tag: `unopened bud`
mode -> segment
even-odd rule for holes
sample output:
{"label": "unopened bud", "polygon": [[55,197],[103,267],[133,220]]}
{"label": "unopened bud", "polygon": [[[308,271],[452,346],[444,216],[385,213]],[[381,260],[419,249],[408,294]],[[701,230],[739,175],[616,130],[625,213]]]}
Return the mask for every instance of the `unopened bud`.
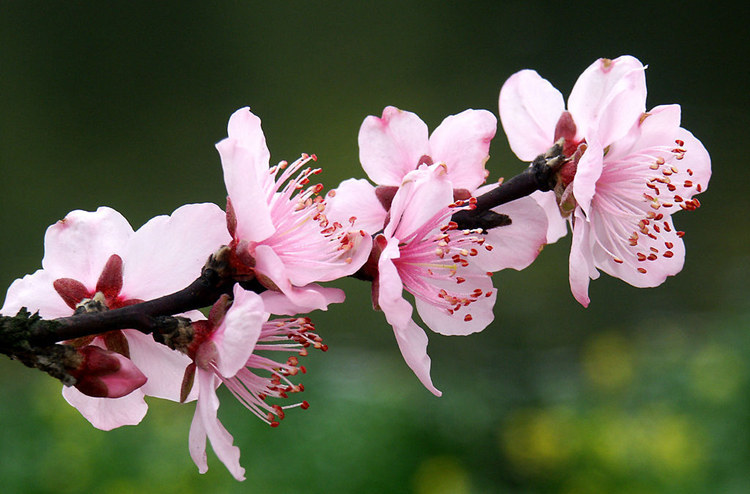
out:
{"label": "unopened bud", "polygon": [[128,394],[144,385],[147,380],[146,376],[134,365],[132,361],[120,354],[92,345],[76,349],[82,358],[81,364],[69,373],[76,378],[75,387],[84,394],[94,397],[119,398]]}

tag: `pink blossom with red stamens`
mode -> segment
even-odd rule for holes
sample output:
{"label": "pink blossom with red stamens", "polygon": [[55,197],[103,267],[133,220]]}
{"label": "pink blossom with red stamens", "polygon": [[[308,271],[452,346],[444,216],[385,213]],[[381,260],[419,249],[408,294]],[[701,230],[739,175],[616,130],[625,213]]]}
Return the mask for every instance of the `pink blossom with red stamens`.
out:
{"label": "pink blossom with red stamens", "polygon": [[[94,212],[74,211],[48,229],[45,235],[45,253],[40,271],[12,282],[0,313],[13,316],[22,306],[39,313],[42,317],[50,319],[72,315],[76,308],[92,303],[102,310],[113,309],[171,293],[183,288],[200,276],[202,266],[217,247],[230,241],[224,225],[224,213],[218,206],[211,204],[194,204],[181,207],[170,216],[157,216],[134,232],[127,220],[115,210],[103,207]],[[180,400],[180,382],[190,359],[178,352],[155,342],[152,337],[135,330],[125,329],[71,342],[77,346],[94,345],[117,352],[129,358],[148,379],[142,387],[120,398],[92,398],[71,387],[62,389],[65,399],[96,427],[105,430],[139,423],[147,411],[144,395]]]}
{"label": "pink blossom with red stamens", "polygon": [[500,117],[512,148],[519,158],[529,161],[546,150],[558,139],[565,138],[564,153],[570,160],[559,172],[557,191],[541,194],[550,222],[548,241],[554,241],[565,232],[563,217],[567,217],[574,231],[569,264],[571,290],[576,299],[586,307],[589,302],[588,290],[589,280],[598,278],[598,268],[637,287],[655,287],[682,269],[685,252],[681,236],[672,223],[671,214],[680,210],[694,210],[701,204],[692,197],[707,188],[711,173],[710,158],[700,141],[680,126],[680,109],[678,105],[660,106],[646,113],[645,67],[634,57],[623,56],[613,60],[600,59],[584,71],[572,90],[566,111],[562,96],[550,83],[531,70],[524,70],[510,77],[500,91]]}
{"label": "pink blossom with red stamens", "polygon": [[[210,440],[215,453],[237,480],[244,480],[244,470],[239,463],[240,450],[233,443],[233,438],[218,420],[219,401],[215,389],[223,383],[239,401],[254,414],[273,428],[285,417],[285,410],[292,408],[308,408],[309,404],[305,400],[282,406],[274,401],[288,399],[290,395],[304,391],[304,386],[289,379],[307,371],[299,362],[299,358],[307,355],[309,348],[327,349],[308,318],[277,319],[268,321],[269,314],[265,310],[262,297],[254,292],[246,291],[236,284],[232,302],[225,295],[213,306],[207,320],[194,322],[195,337],[188,351],[194,362],[186,371],[186,394],[192,382],[198,393],[195,415],[190,429],[189,446],[191,456],[202,474],[207,472],[206,439]],[[284,355],[279,363],[272,355]]]}
{"label": "pink blossom with red stamens", "polygon": [[298,306],[313,309],[325,309],[331,298],[331,292],[323,296],[314,282],[328,281],[353,274],[367,260],[372,241],[365,231],[354,229],[351,225],[327,220],[326,203],[321,184],[311,184],[311,180],[322,170],[308,166],[309,162],[317,160],[314,155],[305,155],[291,164],[283,161],[275,166],[269,167],[270,156],[261,127],[260,119],[244,107],[231,116],[228,126],[228,137],[216,145],[221,157],[228,194],[227,211],[227,225],[232,238],[230,245],[233,253],[232,264],[238,276],[256,277],[268,289],[282,292]]}
{"label": "pink blossom with red stamens", "polygon": [[429,374],[430,360],[426,353],[427,339],[425,332],[412,320],[412,307],[403,297],[404,290],[414,295],[417,310],[423,321],[433,330],[444,335],[464,335],[483,330],[494,318],[492,311],[496,295],[488,273],[472,262],[478,251],[487,247],[480,231],[459,229],[450,219],[453,213],[461,209],[461,204],[452,203],[453,188],[445,173],[445,166],[441,164],[421,168],[409,173],[394,197],[390,213],[390,220],[383,233],[376,237],[374,250],[379,253],[377,264],[377,276],[373,283],[373,301],[382,310],[393,329],[403,356],[422,383],[437,396],[441,394],[433,385]]}

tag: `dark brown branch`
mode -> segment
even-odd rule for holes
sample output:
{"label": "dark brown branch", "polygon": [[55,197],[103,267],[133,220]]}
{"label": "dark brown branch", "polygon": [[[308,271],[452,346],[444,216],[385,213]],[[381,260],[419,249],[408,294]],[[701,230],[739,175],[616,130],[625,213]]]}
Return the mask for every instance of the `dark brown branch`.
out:
{"label": "dark brown branch", "polygon": [[537,156],[529,167],[519,174],[504,182],[494,189],[476,198],[475,209],[461,211],[453,215],[452,219],[458,224],[460,229],[470,229],[481,228],[485,230],[510,224],[511,219],[504,215],[493,212],[493,208],[531,194],[536,191],[548,191],[553,189],[555,184],[555,174],[565,160],[562,154],[563,144],[558,142],[544,154]]}

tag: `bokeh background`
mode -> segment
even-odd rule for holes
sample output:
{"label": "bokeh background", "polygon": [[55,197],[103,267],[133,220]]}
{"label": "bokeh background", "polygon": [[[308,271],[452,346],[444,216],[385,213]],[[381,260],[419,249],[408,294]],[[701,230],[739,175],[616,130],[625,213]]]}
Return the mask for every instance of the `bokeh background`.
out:
{"label": "bokeh background", "polygon": [[[714,175],[699,211],[679,214],[674,221],[686,234],[688,256],[683,272],[657,289],[638,290],[605,275],[591,285],[591,308],[582,309],[568,292],[567,273],[569,238],[546,248],[534,265],[522,272],[502,272],[494,278],[500,290],[494,325],[467,338],[430,335],[434,382],[445,394],[439,400],[424,390],[402,360],[383,314],[371,312],[368,286],[350,279],[337,284],[348,291],[348,303],[313,316],[331,351],[308,356],[305,394],[311,409],[292,411],[277,430],[266,427],[224,392],[220,416],[240,447],[248,481],[237,484],[211,452],[208,474],[200,476],[187,453],[187,436],[194,407],[154,400],[143,424],[106,433],[94,429],[60,397],[58,382],[0,357],[0,475],[2,492],[117,492],[502,493],[750,493],[750,280],[748,166],[747,15],[712,2],[584,3],[557,4],[539,1],[429,2],[44,2],[4,0],[0,2],[0,290],[41,265],[44,229],[72,210],[112,205],[138,226],[185,203],[210,201],[224,205],[225,194],[215,142],[225,136],[227,119],[234,110],[248,104],[262,119],[273,162],[316,152],[327,188],[348,177],[365,177],[358,164],[357,133],[362,119],[390,104],[416,112],[433,128],[446,116],[473,107],[497,112],[498,88],[516,70],[534,67],[567,95],[580,72],[597,58],[633,54],[648,65],[649,105],[681,103],[684,125],[702,140],[712,156]],[[499,130],[488,166],[493,180],[522,170]]]}

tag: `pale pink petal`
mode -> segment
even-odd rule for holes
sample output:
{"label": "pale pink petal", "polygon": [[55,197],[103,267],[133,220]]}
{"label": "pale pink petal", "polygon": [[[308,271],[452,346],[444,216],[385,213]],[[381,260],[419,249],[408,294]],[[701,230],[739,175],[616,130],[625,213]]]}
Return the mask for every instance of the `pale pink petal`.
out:
{"label": "pale pink petal", "polygon": [[45,253],[42,263],[43,268],[56,278],[71,277],[79,281],[88,287],[94,288],[104,266],[111,255],[121,253],[126,241],[133,232],[132,227],[120,213],[110,208],[100,206],[95,213],[78,210],[71,212],[63,219],[48,228],[45,237]]}
{"label": "pale pink petal", "polygon": [[[429,328],[438,333],[449,336],[456,335],[467,335],[484,330],[494,319],[493,309],[498,291],[493,288],[490,278],[484,273],[472,275],[462,272],[462,276],[467,280],[462,286],[471,287],[470,291],[476,288],[480,289],[484,292],[478,299],[467,306],[462,306],[451,314],[446,309],[424,301],[418,297],[415,297],[417,311],[424,322]],[[437,289],[443,288],[450,289],[452,293],[469,296],[469,292],[462,293],[453,279],[444,281],[434,279],[432,283]]]}
{"label": "pale pink petal", "polygon": [[385,108],[381,118],[369,116],[364,120],[359,132],[358,140],[360,152],[359,157],[363,168],[371,180],[380,185],[400,185],[403,178],[408,172],[416,168],[421,157],[428,154],[428,129],[425,123],[415,114],[389,106]]}
{"label": "pale pink petal", "polygon": [[531,161],[538,155],[543,153],[554,143],[555,127],[565,107],[561,93],[535,71],[531,70],[523,70],[511,76],[501,88],[499,100],[499,113],[502,125],[508,138],[509,144],[514,153],[523,161]]}
{"label": "pale pink petal", "polygon": [[544,210],[547,218],[548,224],[546,243],[551,244],[556,242],[561,238],[568,234],[568,222],[562,217],[556,197],[553,191],[544,192],[540,191],[536,191],[530,195]]}
{"label": "pale pink petal", "polygon": [[604,59],[597,60],[582,73],[571,92],[568,101],[568,109],[572,114],[578,128],[578,136],[588,138],[595,134],[605,146],[625,135],[645,110],[646,94],[645,69],[641,62],[631,56],[622,56],[614,60]]}
{"label": "pale pink petal", "polygon": [[272,178],[269,173],[270,155],[262,129],[260,118],[253,114],[248,107],[243,107],[234,112],[230,118],[228,124],[228,137],[237,141],[237,144],[248,151],[248,162],[243,165],[247,172],[254,172],[256,181],[264,188],[270,185]]}
{"label": "pale pink petal", "polygon": [[472,191],[481,185],[486,179],[485,163],[489,158],[490,143],[497,130],[497,119],[491,112],[484,110],[478,110],[468,109],[459,114],[447,117],[433,132],[429,139],[430,155],[434,163],[441,162],[446,163],[448,177],[454,188],[463,188]]}
{"label": "pale pink petal", "polygon": [[311,300],[315,303],[311,305],[299,305],[292,303],[288,297],[282,293],[269,290],[265,291],[260,294],[266,311],[272,314],[279,315],[289,315],[304,314],[317,309],[322,306],[326,307],[333,303],[343,303],[345,299],[345,292],[337,288],[320,286],[316,284],[311,284],[297,289],[297,291],[308,292],[316,292],[310,295],[302,297],[297,297],[297,300]]}
{"label": "pale pink petal", "polygon": [[429,167],[424,167],[410,173],[405,177],[402,185],[394,197],[391,207],[389,224],[385,227],[385,236],[390,237],[396,237],[403,240],[420,228],[430,219],[441,210],[453,202],[453,188],[445,173],[442,166],[437,164]]}
{"label": "pale pink petal", "polygon": [[185,370],[191,361],[189,357],[154,341],[151,335],[146,335],[136,330],[122,330],[128,341],[131,361],[147,376],[148,381],[140,390],[146,395],[176,401],[180,401],[180,390]]}
{"label": "pale pink petal", "polygon": [[413,310],[411,305],[403,297],[403,284],[395,266],[392,260],[399,257],[398,239],[394,238],[390,238],[382,252],[378,261],[378,286],[377,301],[380,308],[384,313],[387,321],[394,327],[406,327],[411,319]]}
{"label": "pale pink petal", "polygon": [[[493,211],[506,215],[512,220],[512,224],[491,229],[485,235],[485,244],[478,250],[478,254],[473,260],[482,270],[493,272],[508,268],[519,270],[526,268],[534,261],[547,241],[548,224],[547,215],[535,199],[527,196],[497,207]],[[483,188],[477,191],[478,196],[482,193]]]}
{"label": "pale pink petal", "polygon": [[600,142],[593,138],[588,144],[587,148],[577,165],[577,169],[574,181],[572,183],[574,197],[577,204],[586,214],[590,214],[591,203],[596,190],[596,184],[602,172],[604,161],[603,157],[604,151]]}
{"label": "pale pink petal", "polygon": [[163,215],[152,218],[131,236],[123,251],[123,287],[121,293],[125,298],[136,298],[147,300],[177,291],[187,286],[200,276],[202,268],[212,253],[216,252],[219,247],[230,242],[231,238],[227,231],[224,211],[214,204],[191,204],[180,207],[169,216]]}
{"label": "pale pink petal", "polygon": [[236,237],[251,241],[262,241],[274,233],[275,229],[271,216],[271,210],[268,203],[267,190],[264,185],[257,177],[259,168],[265,167],[267,173],[268,164],[256,163],[257,157],[235,139],[227,138],[215,144],[221,158],[226,188],[236,216],[237,222]]}
{"label": "pale pink petal", "polygon": [[576,300],[585,307],[588,307],[590,300],[588,293],[589,280],[597,277],[593,256],[593,239],[590,233],[590,227],[588,222],[579,209],[576,208],[569,262],[569,280],[572,293]]}
{"label": "pale pink petal", "polygon": [[52,283],[58,278],[46,270],[39,270],[34,273],[15,280],[8,289],[4,303],[0,313],[7,316],[15,316],[22,307],[26,307],[31,313],[38,311],[42,317],[48,319],[72,315],[72,311],[55,290]]}
{"label": "pale pink petal", "polygon": [[[662,228],[656,240],[646,235],[640,235],[637,245],[631,246],[626,239],[612,237],[613,232],[634,230],[635,225],[612,225],[614,219],[600,215],[595,215],[591,222],[592,233],[596,238],[593,253],[596,265],[607,273],[639,288],[654,287],[663,283],[667,277],[675,275],[682,270],[685,258],[685,247],[673,224],[669,215],[658,223],[669,228]],[[639,261],[638,252],[644,256]],[[623,262],[614,261],[615,257]]]}
{"label": "pale pink petal", "polygon": [[430,392],[439,397],[443,394],[433,385],[430,374],[431,361],[427,353],[427,349],[428,339],[426,333],[413,321],[410,318],[406,327],[394,327],[394,333],[403,357],[406,363],[412,370],[421,382]]}
{"label": "pale pink petal", "polygon": [[375,193],[375,187],[366,180],[362,179],[346,179],[335,190],[330,192],[326,200],[326,208],[325,213],[330,221],[337,221],[343,225],[350,224],[350,219],[355,218],[354,227],[373,234],[383,229],[387,213]]}
{"label": "pale pink petal", "polygon": [[233,302],[219,326],[210,338],[216,346],[219,355],[217,365],[218,372],[227,379],[234,376],[246,363],[253,351],[260,335],[263,323],[268,320],[269,314],[265,311],[263,301],[258,293],[245,290],[236,283],[233,294]]}
{"label": "pale pink petal", "polygon": [[278,288],[289,300],[295,306],[308,308],[311,310],[326,310],[329,302],[329,298],[316,289],[310,288],[293,286],[289,279],[287,268],[277,255],[272,248],[264,245],[258,245],[255,250],[256,272],[272,281]]}
{"label": "pale pink petal", "polygon": [[63,396],[68,403],[75,408],[96,428],[107,431],[126,425],[136,425],[140,423],[147,411],[147,405],[142,391],[138,389],[120,398],[95,398],[85,395],[73,387],[64,387],[62,391]]}
{"label": "pale pink petal", "polygon": [[213,449],[217,456],[235,478],[240,481],[245,479],[245,470],[239,465],[240,449],[233,445],[233,438],[220,422],[217,415],[220,403],[215,391],[216,382],[218,378],[212,372],[203,370],[199,368],[196,373],[196,381],[200,388],[200,392],[189,434],[189,449],[191,457],[201,473],[205,473],[208,469],[206,454],[206,436],[210,440]]}

